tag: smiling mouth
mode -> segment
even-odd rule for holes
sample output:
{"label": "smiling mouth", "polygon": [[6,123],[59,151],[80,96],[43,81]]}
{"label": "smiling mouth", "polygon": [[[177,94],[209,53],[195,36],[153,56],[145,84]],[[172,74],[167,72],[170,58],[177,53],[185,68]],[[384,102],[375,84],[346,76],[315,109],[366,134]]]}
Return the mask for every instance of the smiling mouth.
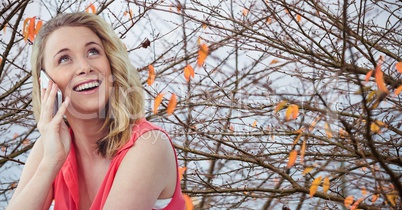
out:
{"label": "smiling mouth", "polygon": [[100,86],[101,82],[102,81],[96,80],[94,81],[89,82],[81,84],[80,84],[74,87],[73,90],[77,92],[81,92],[91,90],[96,88]]}

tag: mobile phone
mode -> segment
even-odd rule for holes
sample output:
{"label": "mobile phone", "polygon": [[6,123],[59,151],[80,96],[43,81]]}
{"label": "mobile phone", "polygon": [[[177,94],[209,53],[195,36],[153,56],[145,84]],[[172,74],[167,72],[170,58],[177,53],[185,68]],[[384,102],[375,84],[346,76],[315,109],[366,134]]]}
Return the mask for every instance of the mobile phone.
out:
{"label": "mobile phone", "polygon": [[[62,93],[60,89],[58,89],[56,94],[56,98],[54,104],[53,113],[53,117],[56,114],[62,103]],[[52,80],[51,80],[47,73],[43,70],[41,70],[40,77],[41,84],[41,88],[47,89],[48,88],[49,80],[54,81]]]}

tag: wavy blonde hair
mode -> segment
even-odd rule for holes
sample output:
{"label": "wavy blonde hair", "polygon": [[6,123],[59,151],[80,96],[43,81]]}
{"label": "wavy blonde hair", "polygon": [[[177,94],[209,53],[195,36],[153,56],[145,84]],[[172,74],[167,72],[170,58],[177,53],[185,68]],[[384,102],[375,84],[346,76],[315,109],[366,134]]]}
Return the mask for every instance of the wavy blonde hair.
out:
{"label": "wavy blonde hair", "polygon": [[105,123],[103,125],[102,129],[108,128],[109,132],[107,136],[98,141],[98,152],[104,157],[113,157],[120,148],[129,140],[131,133],[131,126],[135,121],[144,117],[144,100],[143,89],[137,71],[130,62],[126,48],[109,24],[100,17],[89,13],[80,12],[78,13],[69,13],[59,15],[44,24],[35,38],[33,46],[31,58],[33,82],[33,110],[36,121],[39,120],[41,103],[40,98],[39,73],[43,66],[44,52],[47,39],[52,32],[62,27],[86,27],[92,30],[102,40],[106,55],[109,61],[114,81],[113,86],[114,90],[109,99],[106,109]]}

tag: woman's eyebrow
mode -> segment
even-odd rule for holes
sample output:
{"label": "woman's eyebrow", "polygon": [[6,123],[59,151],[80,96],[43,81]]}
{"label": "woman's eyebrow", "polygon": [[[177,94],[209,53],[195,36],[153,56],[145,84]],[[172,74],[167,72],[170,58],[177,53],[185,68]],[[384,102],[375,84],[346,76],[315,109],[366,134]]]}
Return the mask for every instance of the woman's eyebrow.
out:
{"label": "woman's eyebrow", "polygon": [[64,49],[59,50],[54,56],[53,58],[57,56],[59,54],[66,51],[70,51],[70,49],[66,48],[62,48]]}
{"label": "woman's eyebrow", "polygon": [[[97,45],[103,49],[102,45],[94,41],[91,41],[85,44],[86,47],[93,44]],[[70,49],[68,48],[64,48],[60,50],[59,50],[54,56],[53,58],[57,56],[59,54],[66,51],[70,51]]]}

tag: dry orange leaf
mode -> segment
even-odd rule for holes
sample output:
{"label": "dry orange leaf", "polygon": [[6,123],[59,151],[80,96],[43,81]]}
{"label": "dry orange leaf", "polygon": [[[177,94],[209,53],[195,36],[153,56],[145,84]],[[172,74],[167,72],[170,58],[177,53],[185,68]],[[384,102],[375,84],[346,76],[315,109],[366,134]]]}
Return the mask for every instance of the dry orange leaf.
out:
{"label": "dry orange leaf", "polygon": [[158,108],[162,101],[164,93],[159,93],[155,98],[154,103],[154,107],[153,112],[155,115],[158,111]]}
{"label": "dry orange leaf", "polygon": [[209,49],[208,48],[208,47],[205,43],[201,45],[199,50],[198,53],[197,65],[200,66],[202,66],[203,65],[208,54]]}
{"label": "dry orange leaf", "polygon": [[179,180],[182,180],[184,172],[186,171],[187,167],[179,167],[178,170],[179,176]]}
{"label": "dry orange leaf", "polygon": [[372,198],[372,204],[374,204],[377,200],[379,198],[379,194],[374,194]]}
{"label": "dry orange leaf", "polygon": [[31,17],[33,18],[27,18],[24,20],[23,27],[23,37],[26,42],[29,38],[30,41],[33,41],[36,34],[35,33],[35,21],[36,17]]}
{"label": "dry orange leaf", "polygon": [[329,125],[327,121],[324,126],[325,131],[328,138],[332,138],[333,136],[330,126]]}
{"label": "dry orange leaf", "polygon": [[326,194],[330,187],[330,182],[329,177],[325,177],[323,183],[323,192]]}
{"label": "dry orange leaf", "polygon": [[300,163],[303,164],[304,162],[304,158],[306,147],[306,143],[307,139],[306,137],[302,144],[300,155]]}
{"label": "dry orange leaf", "polygon": [[148,73],[148,78],[147,82],[150,87],[153,83],[154,83],[156,75],[155,72],[153,65],[149,64],[151,65],[148,65],[149,75]]}
{"label": "dry orange leaf", "polygon": [[363,200],[363,198],[359,198],[353,205],[350,209],[351,210],[356,210],[358,206]]}
{"label": "dry orange leaf", "polygon": [[176,94],[173,93],[169,101],[167,108],[167,114],[170,115],[173,113],[177,104],[177,101]]}
{"label": "dry orange leaf", "polygon": [[395,66],[396,68],[399,73],[402,73],[402,61],[395,64],[397,65]]}
{"label": "dry orange leaf", "polygon": [[192,210],[194,209],[194,205],[191,199],[188,195],[183,193],[184,194],[182,194],[185,201],[186,206],[186,210]]}
{"label": "dry orange leaf", "polygon": [[244,8],[242,10],[243,15],[246,16],[248,15],[249,11],[248,9]]}
{"label": "dry orange leaf", "polygon": [[275,59],[273,59],[270,63],[270,65],[275,64],[279,62],[279,60]]}
{"label": "dry orange leaf", "polygon": [[18,133],[14,133],[13,138],[14,139],[18,137],[20,135]]}
{"label": "dry orange leaf", "polygon": [[91,12],[88,10],[91,10],[94,15],[96,13],[96,9],[94,5],[93,4],[92,2],[86,9],[85,11],[88,13]]}
{"label": "dry orange leaf", "polygon": [[297,145],[297,143],[300,138],[302,134],[303,133],[299,133],[298,135],[293,142],[292,145],[293,147],[296,143]]}
{"label": "dry orange leaf", "polygon": [[299,23],[301,20],[301,15],[299,14],[296,15],[296,19]]}
{"label": "dry orange leaf", "polygon": [[184,69],[184,76],[187,82],[191,81],[190,80],[190,77],[194,78],[195,75],[193,67],[191,65],[187,65]]}
{"label": "dry orange leaf", "polygon": [[6,33],[6,28],[8,24],[7,22],[6,24],[4,24],[3,28],[3,32]]}
{"label": "dry orange leaf", "polygon": [[234,131],[234,127],[231,123],[229,127],[230,131],[234,132],[232,131]]}
{"label": "dry orange leaf", "polygon": [[381,133],[381,128],[374,122],[372,123],[371,124],[370,128],[373,133],[378,133],[376,134]]}
{"label": "dry orange leaf", "polygon": [[297,150],[292,150],[289,154],[289,162],[288,160],[287,168],[290,168],[294,165],[297,158]]}
{"label": "dry orange leaf", "polygon": [[310,131],[314,129],[315,126],[320,119],[322,117],[319,116],[317,117],[316,117],[310,125],[309,128]]}
{"label": "dry orange leaf", "polygon": [[252,124],[252,127],[256,127],[257,123],[256,119]]}
{"label": "dry orange leaf", "polygon": [[394,95],[395,96],[399,95],[402,90],[402,85],[401,85],[395,90]]}
{"label": "dry orange leaf", "polygon": [[30,140],[26,139],[25,138],[22,142],[23,147],[24,146],[28,146],[30,144]]}
{"label": "dry orange leaf", "polygon": [[315,178],[311,185],[310,190],[310,194],[309,192],[310,197],[313,197],[314,195],[317,191],[319,185],[320,185],[322,178],[322,176],[318,176],[320,177]]}
{"label": "dry orange leaf", "polygon": [[365,196],[367,195],[367,191],[365,187],[363,186],[361,190],[362,195]]}
{"label": "dry orange leaf", "polygon": [[313,167],[307,167],[307,169],[306,167],[302,173],[304,175],[308,173],[314,169]]}
{"label": "dry orange leaf", "polygon": [[354,198],[353,196],[349,196],[345,198],[344,203],[345,207],[348,208],[350,207],[353,202]]}
{"label": "dry orange leaf", "polygon": [[267,23],[270,24],[272,23],[271,17],[268,17],[267,19]]}
{"label": "dry orange leaf", "polygon": [[274,111],[275,114],[279,111],[286,105],[287,101],[286,100],[282,100],[284,101],[279,102],[276,107]]}
{"label": "dry orange leaf", "polygon": [[365,77],[365,82],[368,82],[374,71],[375,70],[371,70],[369,71],[368,71]]}
{"label": "dry orange leaf", "polygon": [[380,56],[380,57],[375,70],[375,79],[378,89],[385,93],[387,93],[389,92],[387,88],[383,77],[383,73],[381,69],[381,68],[383,61],[383,56]]}
{"label": "dry orange leaf", "polygon": [[7,148],[6,146],[2,146],[1,149],[2,152],[5,152]]}
{"label": "dry orange leaf", "polygon": [[286,111],[285,117],[288,122],[291,119],[296,119],[298,115],[299,111],[299,109],[297,105],[293,104],[289,105]]}

